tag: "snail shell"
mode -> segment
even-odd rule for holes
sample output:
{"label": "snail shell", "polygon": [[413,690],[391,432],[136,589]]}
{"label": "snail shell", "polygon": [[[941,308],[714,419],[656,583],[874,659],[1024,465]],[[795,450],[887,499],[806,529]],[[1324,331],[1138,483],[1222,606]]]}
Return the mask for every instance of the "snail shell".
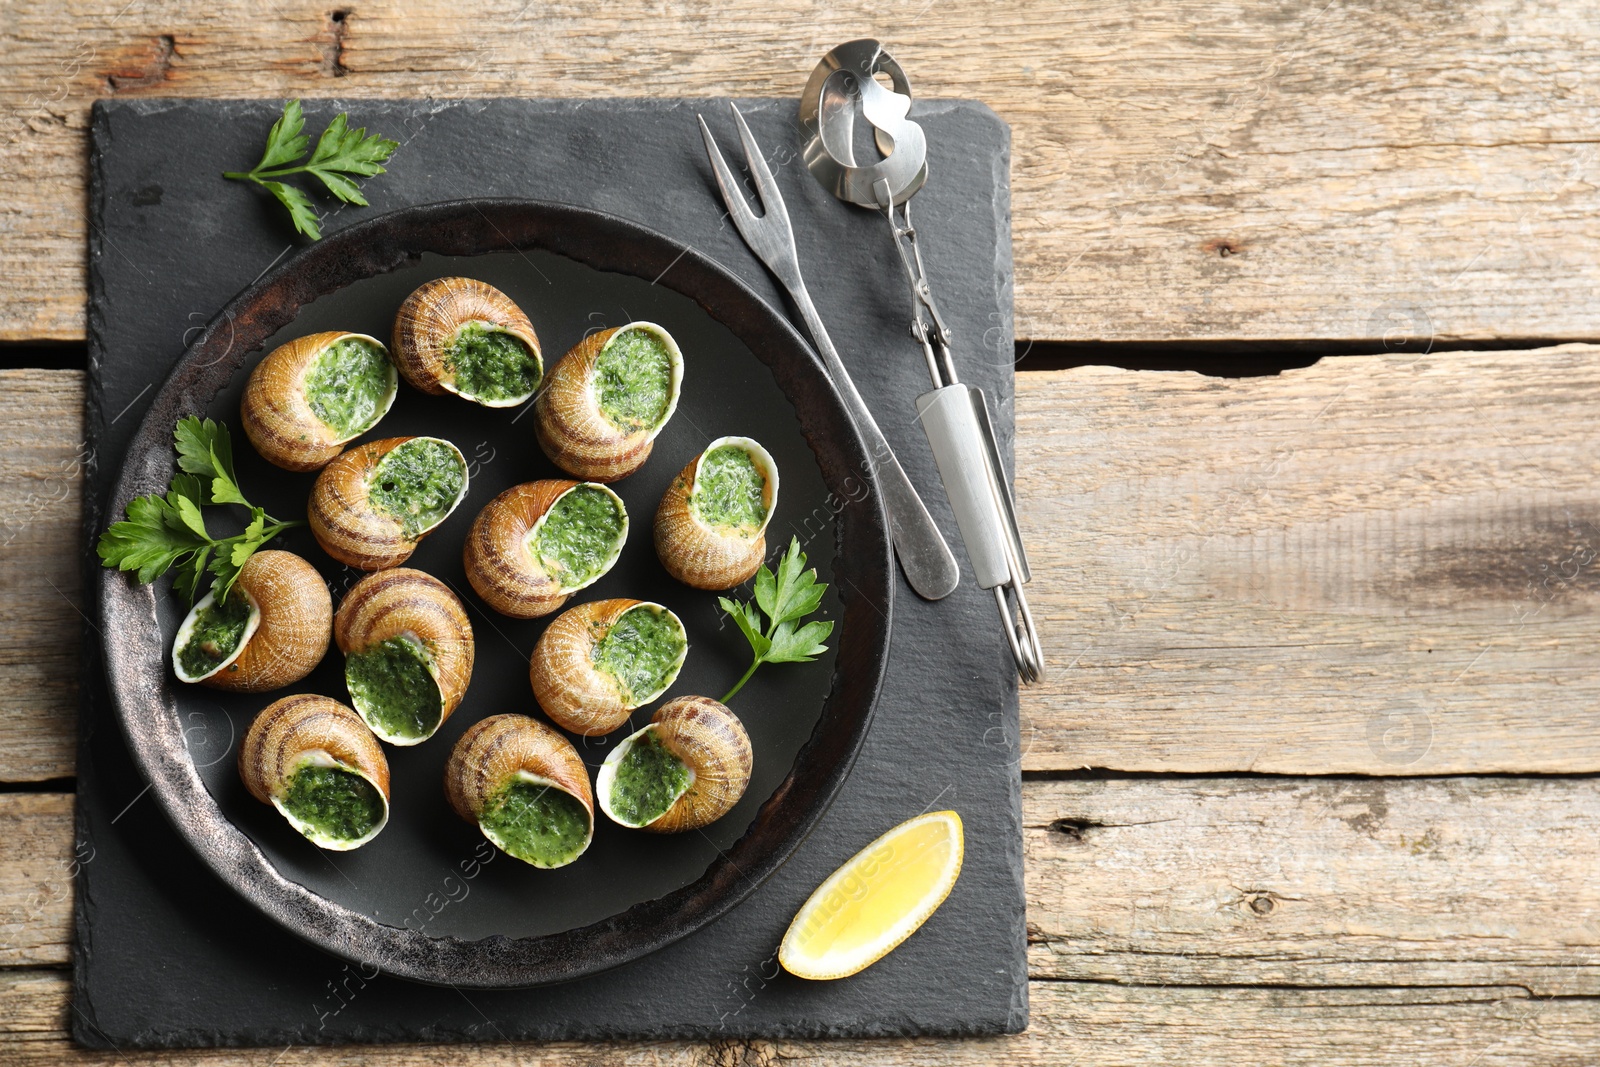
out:
{"label": "snail shell", "polygon": [[[731,589],[754,576],[766,554],[765,530],[776,508],[779,480],[776,464],[766,449],[750,438],[725,437],[715,440],[674,478],[659,504],[654,521],[654,539],[657,553],[666,570],[679,580],[695,588],[709,590]],[[723,448],[739,449],[747,454],[764,481],[762,518],[758,524],[744,526],[711,524],[702,516],[700,504],[706,497],[701,465],[707,456]]]}
{"label": "snail shell", "polygon": [[[334,637],[339,648],[347,657],[346,676],[354,706],[373,733],[392,744],[406,746],[417,744],[431,736],[459,705],[470,680],[475,654],[474,636],[463,605],[453,592],[439,580],[416,569],[394,568],[369,575],[356,584],[344,598],[334,619]],[[406,732],[385,721],[384,713],[359,681],[359,656],[397,638],[407,643],[437,687],[439,702],[438,718],[421,733]]]}
{"label": "snail shell", "polygon": [[[247,790],[261,802],[273,804],[295,829],[320,847],[342,851],[356,848],[375,837],[383,828],[389,816],[390,774],[382,748],[356,713],[344,705],[323,696],[304,694],[281,698],[258,714],[247,733],[239,754],[239,772]],[[353,837],[335,836],[291,812],[289,804],[295,774],[305,767],[338,768],[353,773],[371,785],[382,799],[381,815],[365,832]]]}
{"label": "snail shell", "polygon": [[[319,474],[309,499],[308,516],[311,531],[322,548],[336,560],[364,570],[377,570],[400,565],[412,554],[417,544],[455,510],[468,491],[467,461],[451,442],[429,437],[395,437],[369,442],[348,451],[328,464]],[[412,441],[437,442],[447,446],[459,466],[460,488],[449,507],[430,521],[410,529],[397,515],[380,508],[370,497],[379,477],[390,469],[383,462],[390,453]]]}
{"label": "snail shell", "polygon": [[[539,386],[543,373],[541,350],[534,328],[525,314],[504,292],[484,282],[462,277],[449,277],[427,282],[411,293],[398,310],[393,333],[393,348],[400,372],[411,385],[431,394],[454,393],[486,407],[509,407],[523,404]],[[460,330],[474,324],[485,331],[507,334],[519,340],[530,354],[536,370],[525,388],[514,394],[491,397],[478,395],[465,380],[459,380],[452,349]]]}
{"label": "snail shell", "polygon": [[[359,333],[332,331],[313,334],[287,342],[271,352],[251,372],[241,400],[241,422],[247,436],[262,457],[284,469],[303,472],[317,470],[340,453],[346,443],[371,429],[392,407],[398,388],[398,377],[384,345],[375,338]],[[307,397],[307,380],[321,356],[337,343],[350,339],[367,342],[385,357],[385,387],[369,416],[341,429],[322,420]]]}
{"label": "snail shell", "polygon": [[[448,759],[445,771],[445,793],[453,809],[466,821],[478,826],[490,841],[507,853],[538,867],[553,868],[572,862],[587,848],[593,836],[594,806],[587,769],[571,743],[555,729],[524,715],[501,714],[478,721],[458,740]],[[508,847],[509,842],[485,823],[502,791],[519,782],[551,787],[577,800],[586,813],[587,827],[579,849],[554,861],[523,854]]]}
{"label": "snail shell", "polygon": [[[597,774],[596,793],[602,811],[620,825],[663,833],[681,832],[706,826],[726,814],[741,798],[752,774],[753,754],[749,738],[738,717],[721,703],[701,696],[685,696],[669,701],[656,711],[650,724],[625,738],[607,758]],[[689,769],[688,782],[671,806],[655,819],[643,822],[630,821],[617,812],[613,793],[620,763],[646,734]]]}
{"label": "snail shell", "polygon": [[178,630],[171,655],[178,679],[234,691],[261,692],[293,684],[308,675],[326,655],[331,631],[332,605],[327,587],[319,573],[300,556],[281,550],[265,550],[254,553],[242,566],[233,587],[233,595],[244,595],[250,607],[244,632],[231,654],[196,674],[186,669],[181,656],[195,629],[215,601],[215,593],[208,593],[190,612]]}
{"label": "snail shell", "polygon": [[[557,610],[572,593],[593,583],[610,570],[621,552],[628,530],[628,517],[622,499],[604,485],[563,480],[541,480],[512,487],[494,498],[476,517],[465,541],[463,560],[468,580],[482,599],[500,613],[517,618],[536,618]],[[549,514],[562,497],[581,486],[602,492],[613,500],[621,517],[621,529],[610,555],[598,572],[576,584],[565,584],[559,575],[552,574],[531,546]]]}
{"label": "snail shell", "polygon": [[[534,404],[536,437],[542,449],[557,466],[573,476],[599,482],[613,482],[626,476],[639,467],[650,454],[654,439],[675,411],[681,389],[683,370],[683,355],[668,332],[654,323],[636,322],[592,334],[568,352],[550,373]],[[670,376],[668,404],[653,422],[630,427],[616,425],[602,412],[596,380],[600,359],[607,349],[633,332],[649,333],[662,343],[668,355]]]}
{"label": "snail shell", "polygon": [[[631,711],[655,699],[675,682],[688,650],[681,619],[662,605],[630,599],[610,599],[578,605],[560,614],[541,635],[530,658],[530,680],[540,707],[556,724],[574,733],[591,736],[608,734],[624,723]],[[652,678],[649,692],[633,692],[626,680],[596,662],[598,648],[626,614],[645,611],[669,621],[683,643],[665,675]]]}

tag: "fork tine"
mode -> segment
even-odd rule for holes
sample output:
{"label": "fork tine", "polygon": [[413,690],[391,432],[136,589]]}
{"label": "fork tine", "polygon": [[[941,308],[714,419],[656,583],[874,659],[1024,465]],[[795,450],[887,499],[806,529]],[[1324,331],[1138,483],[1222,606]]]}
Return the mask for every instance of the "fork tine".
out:
{"label": "fork tine", "polygon": [[785,235],[792,234],[784,200],[762,153],[737,106],[730,100],[729,105],[735,119],[746,156],[747,164],[755,180],[765,213],[765,217],[779,220]]}
{"label": "fork tine", "polygon": [[708,156],[713,168],[715,177],[727,209],[737,228],[747,241],[751,241],[751,228],[756,224],[757,219],[743,195],[738,183],[703,118],[697,114]]}

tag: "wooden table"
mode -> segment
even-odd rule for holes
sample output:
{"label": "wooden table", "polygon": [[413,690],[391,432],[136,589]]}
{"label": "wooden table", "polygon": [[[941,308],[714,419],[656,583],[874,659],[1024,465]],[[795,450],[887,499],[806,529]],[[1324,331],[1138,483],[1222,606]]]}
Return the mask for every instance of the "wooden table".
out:
{"label": "wooden table", "polygon": [[[1223,353],[1329,353],[1312,368],[1243,380],[1086,367],[1019,374],[1017,482],[1052,678],[1022,701],[1033,1026],[1024,1036],[998,1040],[489,1046],[471,1053],[480,1063],[819,1062],[1154,1064],[1592,1064],[1600,1054],[1600,673],[1595,644],[1600,548],[1600,348],[1561,342],[1600,339],[1599,12],[1593,2],[1546,8],[1519,0],[1373,9],[1322,0],[956,3],[815,5],[797,0],[560,4],[358,0],[344,7],[220,0],[198,11],[128,0],[4,1],[7,51],[0,185],[0,333],[17,367],[37,357],[80,362],[84,332],[85,136],[90,101],[103,96],[791,94],[827,46],[869,32],[890,41],[924,94],[982,97],[1013,125],[1018,334],[1032,342],[1071,341],[1076,362],[1201,359]],[[0,378],[0,1062],[425,1063],[459,1054],[427,1047],[86,1055],[67,1043],[82,372],[21,368]]]}

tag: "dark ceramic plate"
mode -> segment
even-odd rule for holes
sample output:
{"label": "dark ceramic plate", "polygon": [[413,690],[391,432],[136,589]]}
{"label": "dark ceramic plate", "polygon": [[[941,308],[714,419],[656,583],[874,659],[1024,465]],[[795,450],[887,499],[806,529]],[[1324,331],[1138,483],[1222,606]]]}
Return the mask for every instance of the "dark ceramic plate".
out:
{"label": "dark ceramic plate", "polygon": [[[749,649],[710,595],[677,584],[663,572],[649,540],[649,520],[670,478],[711,439],[728,433],[756,437],[774,454],[783,477],[779,506],[768,533],[770,553],[797,536],[830,589],[822,611],[837,622],[829,653],[812,664],[765,666],[731,703],[752,735],[756,770],[743,801],[705,831],[663,837],[624,830],[601,818],[592,847],[577,863],[557,871],[539,871],[500,854],[447,808],[441,786],[444,759],[460,733],[487,714],[538,713],[527,679],[527,655],[548,620],[515,621],[488,612],[465,583],[459,557],[466,528],[483,504],[511,484],[559,474],[540,452],[522,410],[493,411],[404,387],[394,408],[369,437],[425,433],[451,438],[472,461],[469,498],[408,562],[457,587],[473,620],[478,658],[466,699],[434,739],[410,749],[387,748],[393,779],[392,821],[376,840],[354,853],[325,853],[306,842],[240,785],[235,764],[242,735],[256,711],[289,692],[317,692],[347,700],[337,649],[303,683],[269,695],[227,694],[175,682],[167,654],[183,609],[165,581],[141,588],[116,572],[104,571],[100,591],[110,688],[134,756],[179,831],[227,884],[293,933],[337,955],[411,979],[476,987],[526,986],[567,980],[625,963],[681,938],[734,907],[785,861],[829,803],[853,762],[869,723],[888,652],[891,555],[879,508],[842,502],[861,499],[867,454],[820,363],[784,318],[723,269],[688,248],[619,218],[559,204],[504,200],[442,203],[398,211],[349,228],[303,251],[242,293],[197,337],[156,397],[124,462],[111,507],[117,515],[133,495],[163,491],[174,469],[171,428],[183,415],[205,413],[237,427],[238,399],[250,367],[277,344],[304,333],[338,327],[387,338],[399,301],[424,280],[457,273],[487,280],[510,294],[535,322],[548,367],[589,330],[643,318],[666,325],[686,353],[682,403],[641,470],[616,485],[633,519],[629,543],[614,570],[571,602],[625,595],[665,603],[685,620],[692,647],[683,673],[663,698],[692,693],[720,696],[745,669]],[[279,517],[301,515],[315,476],[284,473],[263,463],[236,429],[235,450],[245,496]],[[301,529],[280,544],[317,564],[338,598],[361,574],[331,561]],[[591,769],[626,732],[648,720],[656,701],[610,738],[574,739]]]}

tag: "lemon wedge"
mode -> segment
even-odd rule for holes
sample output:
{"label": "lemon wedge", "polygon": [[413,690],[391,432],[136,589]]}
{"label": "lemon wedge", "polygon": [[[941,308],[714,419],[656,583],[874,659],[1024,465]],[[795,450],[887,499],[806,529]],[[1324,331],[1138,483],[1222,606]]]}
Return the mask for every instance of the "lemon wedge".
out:
{"label": "lemon wedge", "polygon": [[836,979],[856,974],[885,956],[915,932],[945,900],[960,874],[964,850],[963,823],[955,811],[941,811],[918,816],[891,829],[852,857],[813,892],[794,918],[780,945],[779,961],[791,974],[808,979]]}

